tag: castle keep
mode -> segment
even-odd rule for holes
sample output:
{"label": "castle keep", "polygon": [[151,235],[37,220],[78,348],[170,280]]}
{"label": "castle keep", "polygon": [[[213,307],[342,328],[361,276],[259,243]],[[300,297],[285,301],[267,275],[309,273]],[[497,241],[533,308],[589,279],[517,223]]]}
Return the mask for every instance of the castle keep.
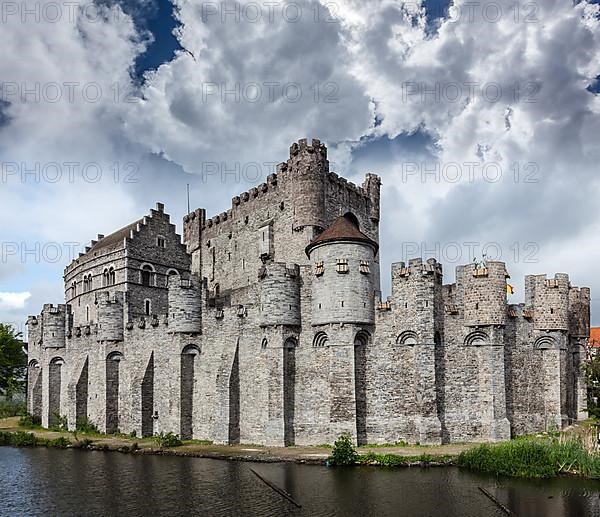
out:
{"label": "castle keep", "polygon": [[135,432],[139,437],[171,431],[185,438],[208,439],[216,442],[279,445],[332,443],[341,432],[349,432],[358,443],[495,441],[521,434],[559,428],[586,416],[584,379],[581,365],[589,330],[589,289],[572,287],[566,274],[525,277],[525,304],[507,305],[507,271],[504,263],[491,261],[457,267],[455,284],[443,285],[441,265],[433,259],[393,264],[391,297],[381,300],[379,259],[380,179],[369,173],[360,188],[329,171],[326,147],[317,140],[292,144],[289,158],[264,183],[232,199],[231,208],[209,219],[201,208],[184,216],[183,243],[160,203],[143,218],[110,235],[100,236],[64,270],[66,304],[44,306],[40,315],[29,317],[28,409],[48,428],[65,416],[71,429],[86,418],[105,432]]}

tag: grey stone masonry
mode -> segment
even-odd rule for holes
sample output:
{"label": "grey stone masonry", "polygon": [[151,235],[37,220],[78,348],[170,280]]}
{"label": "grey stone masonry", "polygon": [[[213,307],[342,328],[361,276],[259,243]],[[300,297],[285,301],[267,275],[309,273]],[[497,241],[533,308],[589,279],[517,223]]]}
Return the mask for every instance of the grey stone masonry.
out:
{"label": "grey stone masonry", "polygon": [[265,182],[233,198],[229,208],[210,218],[201,207],[184,216],[183,241],[160,203],[146,215],[110,235],[100,235],[64,270],[65,304],[43,306],[40,315],[28,317],[28,410],[50,428],[66,417],[70,430],[87,420],[107,432],[135,433],[140,437],[166,432],[223,443],[252,443],[270,445],[311,445],[332,442],[344,431],[358,443],[392,443],[402,440],[422,444],[498,441],[522,434],[561,428],[587,415],[582,361],[589,332],[590,289],[571,287],[567,274],[526,276],[524,305],[508,305],[506,264],[494,260],[457,267],[455,284],[444,285],[441,263],[417,258],[392,265],[392,296],[381,299],[379,258],[380,178],[369,173],[360,187],[329,171],[326,146],[316,139],[292,144],[289,156]]}

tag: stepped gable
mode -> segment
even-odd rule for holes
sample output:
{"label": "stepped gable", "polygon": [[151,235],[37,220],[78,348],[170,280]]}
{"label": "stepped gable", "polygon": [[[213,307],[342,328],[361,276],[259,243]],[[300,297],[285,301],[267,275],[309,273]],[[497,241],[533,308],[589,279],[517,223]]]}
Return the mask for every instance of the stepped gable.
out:
{"label": "stepped gable", "polygon": [[378,244],[363,233],[359,229],[347,216],[340,216],[326,229],[314,239],[305,249],[307,256],[312,249],[318,245],[330,242],[363,242],[372,246],[377,254]]}

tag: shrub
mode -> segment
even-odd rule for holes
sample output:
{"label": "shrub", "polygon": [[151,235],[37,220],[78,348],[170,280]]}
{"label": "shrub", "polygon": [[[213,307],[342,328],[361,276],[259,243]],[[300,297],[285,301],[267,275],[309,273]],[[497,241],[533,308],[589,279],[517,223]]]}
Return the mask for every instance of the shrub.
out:
{"label": "shrub", "polygon": [[62,436],[55,439],[47,440],[45,445],[48,447],[63,448],[65,448],[71,445],[71,441],[66,438]]}
{"label": "shrub", "polygon": [[11,445],[17,447],[25,447],[34,446],[38,445],[38,441],[36,437],[33,433],[29,433],[20,431],[15,433],[9,433],[9,441],[8,445]]}
{"label": "shrub", "polygon": [[358,455],[353,445],[350,435],[344,433],[335,441],[331,456],[327,459],[329,463],[336,466],[343,466],[354,465],[358,459]]}
{"label": "shrub", "polygon": [[82,417],[76,420],[76,431],[87,434],[101,434],[97,426],[91,421],[86,417]]}
{"label": "shrub", "polygon": [[19,402],[11,400],[7,400],[0,402],[0,418],[6,418],[26,415],[26,402]]}
{"label": "shrub", "polygon": [[130,451],[134,452],[140,450],[140,448],[137,442],[135,442],[131,445],[130,450]]}
{"label": "shrub", "polygon": [[18,426],[30,429],[38,427],[41,427],[41,421],[40,417],[29,414],[26,414],[19,419]]}
{"label": "shrub", "polygon": [[158,446],[162,448],[176,447],[182,445],[182,441],[180,440],[179,436],[171,432],[167,433],[160,432],[162,433],[156,435],[155,440]]}
{"label": "shrub", "polygon": [[68,422],[67,417],[61,415],[57,412],[53,413],[53,414],[56,419],[56,420],[55,424],[51,427],[51,430],[56,431],[67,431],[68,429]]}

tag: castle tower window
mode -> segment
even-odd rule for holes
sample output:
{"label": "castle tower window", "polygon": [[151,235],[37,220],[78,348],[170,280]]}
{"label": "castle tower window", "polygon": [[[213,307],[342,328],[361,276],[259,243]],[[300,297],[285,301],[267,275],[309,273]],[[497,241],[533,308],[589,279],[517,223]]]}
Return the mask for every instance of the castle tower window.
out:
{"label": "castle tower window", "polygon": [[315,263],[315,276],[322,276],[324,273],[324,262],[322,261],[320,261]]}
{"label": "castle tower window", "polygon": [[75,280],[73,283],[72,281],[72,285],[71,287],[72,291],[72,295],[74,298],[77,294],[77,285]]}
{"label": "castle tower window", "polygon": [[144,303],[144,312],[146,316],[150,316],[151,314],[151,301],[148,299],[146,299]]}
{"label": "castle tower window", "polygon": [[370,266],[369,261],[365,260],[361,260],[360,263],[360,269],[359,269],[361,274],[369,274],[370,272]]}
{"label": "castle tower window", "polygon": [[104,269],[102,279],[102,285],[103,287],[107,287],[109,284],[109,274],[108,269]]}
{"label": "castle tower window", "polygon": [[84,276],[83,284],[84,288],[84,292],[88,292],[88,277],[86,276]]}
{"label": "castle tower window", "polygon": [[89,323],[90,321],[90,311],[89,306],[86,306],[86,322]]}
{"label": "castle tower window", "polygon": [[111,267],[108,272],[108,285],[110,286],[115,285],[116,281],[116,276],[114,267]]}
{"label": "castle tower window", "polygon": [[142,267],[141,274],[141,284],[144,286],[149,287],[154,285],[153,279],[154,273],[153,267],[149,265],[145,265]]}
{"label": "castle tower window", "polygon": [[165,237],[161,236],[158,236],[157,239],[157,246],[160,248],[166,248],[166,241]]}
{"label": "castle tower window", "polygon": [[348,260],[346,259],[342,259],[338,258],[336,262],[336,271],[341,274],[348,273],[349,271],[348,264]]}

